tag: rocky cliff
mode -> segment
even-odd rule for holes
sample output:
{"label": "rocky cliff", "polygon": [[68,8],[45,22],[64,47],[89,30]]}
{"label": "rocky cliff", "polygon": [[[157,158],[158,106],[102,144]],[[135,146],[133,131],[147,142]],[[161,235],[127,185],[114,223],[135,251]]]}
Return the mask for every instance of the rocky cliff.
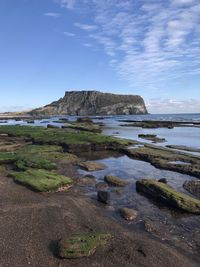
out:
{"label": "rocky cliff", "polygon": [[35,109],[28,113],[34,115],[83,115],[81,116],[90,115],[117,115],[140,114],[147,114],[147,110],[144,101],[141,96],[135,95],[119,95],[107,93],[103,93],[96,91],[70,91],[65,93],[65,96],[57,101],[53,102],[52,103],[41,108]]}

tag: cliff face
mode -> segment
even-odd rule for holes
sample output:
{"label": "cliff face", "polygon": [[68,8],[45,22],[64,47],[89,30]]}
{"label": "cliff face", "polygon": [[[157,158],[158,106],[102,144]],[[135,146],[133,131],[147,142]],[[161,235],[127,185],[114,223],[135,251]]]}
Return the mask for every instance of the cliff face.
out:
{"label": "cliff face", "polygon": [[96,91],[70,91],[65,93],[65,96],[59,100],[52,103],[41,108],[35,109],[28,113],[34,115],[83,115],[81,116],[90,115],[118,115],[141,114],[147,114],[147,110],[144,101],[141,96],[133,95],[119,95],[107,93],[103,93]]}

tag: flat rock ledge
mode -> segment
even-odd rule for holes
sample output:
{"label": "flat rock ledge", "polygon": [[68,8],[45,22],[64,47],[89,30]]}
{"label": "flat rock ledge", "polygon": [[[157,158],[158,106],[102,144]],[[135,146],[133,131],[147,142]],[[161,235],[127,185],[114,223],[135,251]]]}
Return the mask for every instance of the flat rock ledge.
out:
{"label": "flat rock ledge", "polygon": [[136,189],[141,192],[157,199],[165,203],[170,206],[172,206],[181,210],[187,212],[195,214],[200,214],[200,200],[194,198],[182,193],[178,192],[166,184],[158,182],[159,181],[148,179],[143,179],[136,182]]}
{"label": "flat rock ledge", "polygon": [[58,253],[59,257],[69,259],[73,259],[77,258],[88,257],[94,254],[97,248],[100,246],[106,245],[107,241],[111,238],[111,234],[97,233],[91,233],[87,234],[75,234],[68,238],[67,237],[60,240],[58,246]]}

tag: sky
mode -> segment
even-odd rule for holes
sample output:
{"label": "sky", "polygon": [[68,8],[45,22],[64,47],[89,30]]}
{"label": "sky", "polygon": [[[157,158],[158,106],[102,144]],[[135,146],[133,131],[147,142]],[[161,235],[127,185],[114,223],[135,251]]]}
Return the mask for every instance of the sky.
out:
{"label": "sky", "polygon": [[121,94],[134,94],[141,95],[144,99],[150,113],[200,113],[200,0],[194,0],[0,0],[0,112],[24,110],[45,105],[64,96],[65,91],[72,90],[93,90]]}

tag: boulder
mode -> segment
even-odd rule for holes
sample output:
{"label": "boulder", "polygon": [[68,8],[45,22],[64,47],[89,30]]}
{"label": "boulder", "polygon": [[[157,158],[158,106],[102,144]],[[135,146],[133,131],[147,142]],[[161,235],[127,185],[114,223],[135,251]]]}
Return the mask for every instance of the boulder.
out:
{"label": "boulder", "polygon": [[157,181],[163,183],[167,184],[167,179],[166,178],[162,178]]}
{"label": "boulder", "polygon": [[104,182],[100,182],[96,184],[96,187],[97,191],[100,190],[104,190],[108,189],[108,184]]}

